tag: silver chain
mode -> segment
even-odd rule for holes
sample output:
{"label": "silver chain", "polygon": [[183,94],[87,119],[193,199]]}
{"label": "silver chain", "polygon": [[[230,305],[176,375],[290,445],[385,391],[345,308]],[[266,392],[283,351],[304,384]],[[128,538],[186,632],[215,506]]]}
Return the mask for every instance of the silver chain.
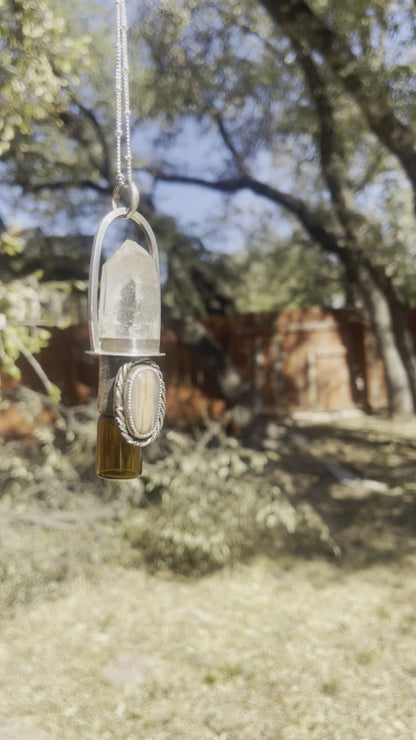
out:
{"label": "silver chain", "polygon": [[[129,75],[126,8],[125,0],[115,0],[116,10],[116,57],[115,80],[116,124],[115,132],[116,140],[116,188],[120,189],[125,184],[132,186],[132,166],[131,143],[129,85]],[[123,133],[125,138],[124,145],[124,155],[126,175],[122,172],[122,149]]]}

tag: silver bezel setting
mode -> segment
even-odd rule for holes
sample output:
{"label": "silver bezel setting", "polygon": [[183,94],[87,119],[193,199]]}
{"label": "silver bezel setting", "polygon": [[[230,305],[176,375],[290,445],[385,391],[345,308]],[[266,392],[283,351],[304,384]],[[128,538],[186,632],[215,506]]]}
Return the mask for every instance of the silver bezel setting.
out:
{"label": "silver bezel setting", "polygon": [[[165,385],[162,373],[157,364],[148,359],[123,364],[117,374],[114,386],[114,416],[121,434],[126,441],[130,444],[143,447],[147,446],[157,438],[163,425],[166,409],[166,394]],[[155,425],[149,433],[145,434],[139,432],[134,424],[132,401],[132,388],[135,377],[144,367],[152,371],[157,377],[159,384],[159,390],[158,407]]]}
{"label": "silver bezel setting", "polygon": [[91,349],[93,354],[115,356],[124,355],[133,358],[155,356],[159,354],[159,349],[157,345],[151,348],[143,346],[127,339],[122,339],[122,347],[119,342],[114,349],[107,347],[105,351],[102,346],[102,340],[99,335],[98,326],[98,292],[101,258],[104,238],[107,230],[114,220],[129,218],[141,229],[145,236],[149,254],[154,262],[156,274],[159,275],[159,257],[156,239],[149,223],[140,213],[128,214],[125,208],[118,208],[107,214],[102,220],[94,239],[91,255],[89,287],[88,292],[88,314]]}

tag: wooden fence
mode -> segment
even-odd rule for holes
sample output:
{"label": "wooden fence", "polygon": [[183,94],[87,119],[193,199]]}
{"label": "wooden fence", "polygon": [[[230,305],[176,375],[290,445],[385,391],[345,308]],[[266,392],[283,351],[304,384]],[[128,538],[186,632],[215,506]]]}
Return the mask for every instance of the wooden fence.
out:
{"label": "wooden fence", "polygon": [[[383,409],[387,404],[386,388],[383,367],[377,352],[375,339],[367,324],[358,311],[313,309],[233,316],[210,316],[204,322],[207,328],[262,399],[265,411],[280,414],[292,414],[297,411],[343,411],[358,407],[369,412]],[[162,347],[167,356],[162,363],[167,383],[169,422],[184,426],[194,423],[206,412],[215,417],[219,417],[226,407],[212,378],[205,375],[187,349],[170,330],[162,330]],[[85,353],[89,346],[87,326],[73,326],[63,330],[54,330],[49,346],[40,353],[40,362],[51,380],[61,388],[64,401],[69,404],[82,403],[95,393],[97,378],[96,359]],[[22,382],[38,389],[39,383],[30,367],[21,360]]]}

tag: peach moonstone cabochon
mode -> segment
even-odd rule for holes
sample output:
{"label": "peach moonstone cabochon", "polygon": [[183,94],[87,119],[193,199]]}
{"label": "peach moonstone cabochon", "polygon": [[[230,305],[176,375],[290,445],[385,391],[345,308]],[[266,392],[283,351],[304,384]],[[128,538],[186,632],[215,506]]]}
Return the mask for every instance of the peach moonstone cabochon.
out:
{"label": "peach moonstone cabochon", "polygon": [[140,437],[150,435],[157,424],[160,410],[160,381],[158,375],[151,366],[139,365],[132,370],[127,382],[127,388],[128,398],[126,419],[130,432],[135,436]]}

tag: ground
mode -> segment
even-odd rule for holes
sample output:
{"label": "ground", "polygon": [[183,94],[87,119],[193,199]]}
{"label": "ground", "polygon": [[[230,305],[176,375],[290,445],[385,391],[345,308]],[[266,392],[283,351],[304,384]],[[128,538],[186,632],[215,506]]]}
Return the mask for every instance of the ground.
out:
{"label": "ground", "polygon": [[106,500],[89,491],[73,492],[66,504],[55,508],[38,500],[10,496],[0,507],[1,546],[0,740],[92,739],[170,740],[181,739],[267,740],[334,740],[400,738],[416,738],[416,541],[415,536],[416,424],[359,417],[341,420],[299,421],[295,424],[272,428],[267,445],[282,478],[312,502],[328,524],[340,551],[338,555],[282,551],[271,554],[260,553],[200,578],[186,578],[164,570],[152,575],[126,536],[124,523],[132,504],[122,498]]}

